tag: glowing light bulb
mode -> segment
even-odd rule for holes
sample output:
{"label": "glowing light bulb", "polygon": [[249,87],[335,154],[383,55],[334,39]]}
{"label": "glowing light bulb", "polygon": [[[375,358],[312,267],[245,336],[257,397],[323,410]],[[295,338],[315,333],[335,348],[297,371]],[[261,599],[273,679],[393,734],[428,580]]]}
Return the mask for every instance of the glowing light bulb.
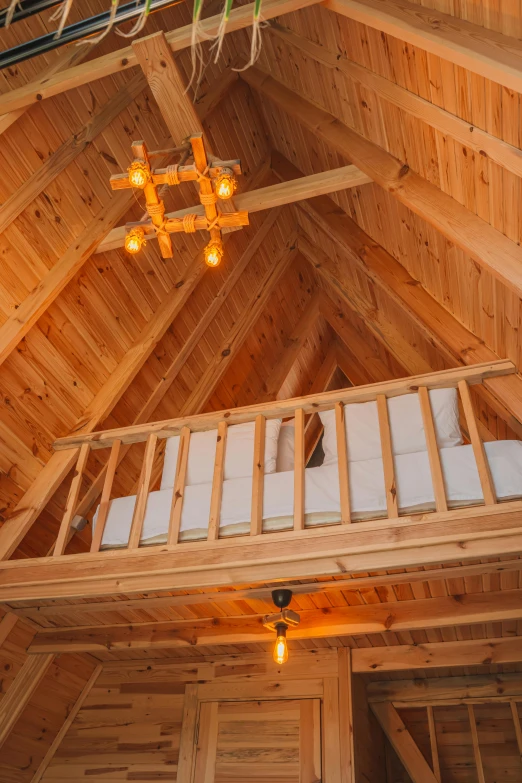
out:
{"label": "glowing light bulb", "polygon": [[273,657],[275,662],[280,665],[286,663],[288,660],[288,649],[286,635],[287,626],[281,623],[276,626],[277,638],[274,647]]}
{"label": "glowing light bulb", "polygon": [[142,228],[137,227],[130,230],[130,232],[126,235],[125,240],[125,248],[129,253],[134,254],[138,253],[146,243],[144,236],[144,232]]}
{"label": "glowing light bulb", "polygon": [[226,200],[232,197],[237,187],[237,181],[232,171],[228,168],[224,168],[214,182],[216,195],[222,200]]}
{"label": "glowing light bulb", "polygon": [[129,181],[133,187],[143,189],[150,180],[151,178],[149,169],[146,163],[140,160],[135,160],[128,169]]}
{"label": "glowing light bulb", "polygon": [[224,255],[223,245],[220,239],[212,239],[204,250],[204,255],[206,264],[211,267],[217,267],[220,263]]}

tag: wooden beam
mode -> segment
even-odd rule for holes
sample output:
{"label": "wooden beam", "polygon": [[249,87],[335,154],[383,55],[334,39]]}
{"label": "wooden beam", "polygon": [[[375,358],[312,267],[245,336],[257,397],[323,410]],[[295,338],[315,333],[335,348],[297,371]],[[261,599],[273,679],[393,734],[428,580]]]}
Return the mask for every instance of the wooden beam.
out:
{"label": "wooden beam", "polygon": [[[515,373],[513,362],[500,360],[495,362],[424,374],[346,389],[301,397],[296,400],[280,400],[223,411],[195,415],[183,414],[181,418],[109,430],[86,435],[71,435],[54,441],[54,448],[59,451],[80,447],[85,442],[89,442],[92,449],[108,448],[117,438],[124,443],[144,442],[152,431],[161,438],[168,437],[179,432],[186,425],[193,431],[203,431],[215,428],[224,416],[230,425],[254,420],[259,413],[271,418],[291,416],[297,407],[303,408],[306,414],[334,408],[335,403],[341,401],[348,403],[374,400],[378,394],[385,394],[387,398],[401,395],[420,385],[425,385],[428,389],[439,388],[454,388],[464,379],[471,385],[480,384],[487,378]],[[223,349],[228,350],[231,345],[236,345],[239,340],[238,334],[244,330],[240,326],[245,322],[253,324],[262,309],[258,303],[270,295],[258,290],[255,297],[256,313],[249,316],[245,313],[241,322],[237,322]],[[280,274],[285,263],[289,264],[294,249],[292,236],[282,250],[277,268]],[[228,358],[228,353],[220,359],[216,353],[212,367],[222,366],[223,360]],[[275,274],[276,266],[266,273],[267,283]],[[194,390],[191,396],[202,397],[202,392]],[[188,401],[182,410],[189,410]],[[211,372],[209,368],[205,375]]]}
{"label": "wooden beam", "polygon": [[[321,609],[300,611],[301,623],[289,633],[291,639],[309,639],[364,634],[410,631],[473,623],[499,622],[522,618],[522,589],[501,592],[479,593],[428,599],[420,599],[368,605],[330,608],[326,615]],[[263,626],[263,615],[241,615],[232,617],[221,617],[217,624],[214,617],[193,620],[124,624],[108,626],[85,626],[41,629],[34,638],[29,648],[30,653],[92,652],[109,649],[113,650],[130,648],[155,649],[201,644],[206,645],[238,644],[254,642],[270,642],[274,634]]]}
{"label": "wooden beam", "polygon": [[12,630],[16,624],[18,620],[18,616],[11,612],[7,612],[4,616],[0,622],[0,648],[1,648]]}
{"label": "wooden beam", "polygon": [[[131,45],[80,65],[76,66],[16,89],[0,97],[0,114],[27,107],[37,102],[112,74],[137,66],[138,61]],[[262,17],[266,20],[280,16],[317,3],[320,0],[264,0]],[[228,34],[252,25],[254,3],[232,9],[226,30]],[[165,34],[172,51],[176,52],[190,47],[192,43],[192,23]],[[202,20],[200,26],[201,40],[213,38],[217,35],[221,19],[221,14]]]}
{"label": "wooden beam", "polygon": [[430,705],[437,706],[447,706],[456,704],[522,701],[522,674],[517,674],[497,673],[492,675],[467,675],[455,677],[441,677],[373,682],[368,685],[368,695],[370,703],[389,702],[400,708],[418,707]]}
{"label": "wooden beam", "polygon": [[[330,198],[322,197],[301,204],[299,210],[312,220],[313,224],[334,241],[340,251],[371,283],[375,285],[395,303],[429,343],[434,344],[449,364],[465,364],[495,360],[498,356],[462,324],[418,283],[398,261],[370,237],[340,208]],[[382,313],[369,310],[368,305],[355,294],[343,264],[325,254],[313,244],[304,230],[299,228],[298,239],[299,249],[325,281],[346,301],[363,315],[368,325],[375,323],[374,334],[386,344],[401,345],[386,327]],[[479,391],[480,397],[522,438],[522,379],[518,374],[513,376],[486,381]],[[272,153],[272,164],[277,176],[286,180],[302,176],[301,172],[280,154]],[[402,357],[408,355],[402,350]]]}
{"label": "wooden beam", "polygon": [[384,149],[355,132],[336,117],[256,67],[241,72],[241,76],[252,88],[272,101],[290,116],[315,134],[332,148],[344,155],[381,187],[391,193],[416,214],[425,220],[466,253],[482,267],[506,285],[518,295],[522,295],[522,249],[498,230],[419,175]]}
{"label": "wooden beam", "polygon": [[[130,384],[180,311],[201,278],[205,270],[198,253],[160,305],[133,345],[88,406],[74,428],[76,432],[91,432],[104,421]],[[0,530],[0,560],[10,557],[52,495],[64,480],[76,461],[78,449],[74,448],[52,456],[6,521]]]}
{"label": "wooden beam", "polygon": [[0,207],[0,234],[4,232],[16,217],[38,197],[69,164],[73,162],[112,121],[145,89],[147,82],[142,74],[137,74],[128,84],[121,87],[116,92],[89,121],[49,156],[42,166],[19,187]]}
{"label": "wooden beam", "polygon": [[59,731],[41,762],[30,783],[39,783],[61,744],[96,682],[103,668],[100,663],[94,670],[67,716]]}
{"label": "wooden beam", "polygon": [[341,756],[341,783],[356,783],[355,774],[354,724],[352,682],[352,650],[347,647],[340,647],[338,651],[339,706],[339,725]]}
{"label": "wooden beam", "polygon": [[330,10],[404,41],[517,92],[522,92],[522,44],[518,39],[472,23],[452,15],[402,0],[326,0],[324,5]]}
{"label": "wooden beam", "polygon": [[[391,103],[411,116],[422,121],[477,153],[490,159],[517,176],[522,176],[522,151],[517,147],[471,124],[433,103],[370,70],[340,54],[310,40],[273,21],[268,28],[273,36],[296,48],[306,56],[334,71],[340,72],[357,84],[373,91],[387,102]],[[416,12],[424,13],[425,9],[416,7]],[[453,24],[460,21],[452,17]],[[433,9],[430,15],[433,20]],[[485,28],[478,28],[483,32]]]}
{"label": "wooden beam", "polygon": [[60,558],[44,558],[2,561],[0,565],[0,603],[81,598],[118,594],[130,595],[171,590],[174,583],[179,590],[201,589],[257,582],[304,580],[317,577],[416,567],[521,554],[522,548],[522,501],[513,501],[490,507],[480,506],[439,513],[347,525],[340,525],[298,533],[282,532],[253,537],[220,540],[209,547],[206,542],[185,543],[181,546],[157,546],[108,553],[65,555]]}
{"label": "wooden beam", "polygon": [[[427,569],[408,570],[402,573],[384,574],[366,577],[355,577],[326,581],[275,583],[270,587],[259,586],[249,588],[162,596],[111,601],[111,611],[121,612],[139,609],[143,611],[198,605],[202,606],[210,604],[242,600],[253,600],[270,601],[273,587],[291,589],[295,595],[310,595],[332,591],[353,592],[358,593],[384,586],[391,586],[466,578],[480,575],[512,573],[522,569],[522,559],[482,562],[470,565],[458,565],[444,568],[440,566]],[[73,615],[106,613],[108,610],[106,602],[83,603],[65,605],[59,604],[16,608],[17,616],[27,617],[37,622],[42,618],[51,618],[69,613]],[[423,668],[428,666],[423,655],[426,645],[411,646],[370,649],[356,653],[356,660],[365,661],[367,652],[369,670],[373,671],[374,655],[378,659],[388,660],[387,655],[394,659],[394,652],[400,657],[402,651],[411,650],[412,655],[408,655],[408,662],[412,664],[404,668],[416,668],[413,664],[413,656],[418,649],[420,657],[415,659],[423,662]],[[429,655],[433,654],[428,644]],[[363,662],[357,665],[365,666]]]}
{"label": "wooden beam", "polygon": [[488,665],[519,662],[522,658],[522,637],[503,637],[490,639],[476,639],[460,641],[426,643],[417,645],[398,645],[357,649],[353,651],[353,672],[364,673],[437,668],[442,667]]}
{"label": "wooden beam", "polygon": [[[55,74],[69,69],[83,61],[87,55],[92,53],[95,46],[85,47],[78,47],[73,43],[66,48],[62,49],[49,66],[40,73],[37,80],[33,81],[32,85],[34,89],[38,89],[37,85],[43,80],[46,80]],[[28,107],[24,107],[5,114],[0,114],[0,135],[4,132],[26,112]],[[25,85],[26,89],[29,86]]]}
{"label": "wooden beam", "polygon": [[[369,178],[353,165],[349,165],[335,169],[254,190],[235,194],[234,203],[237,210],[251,213],[281,206],[314,197],[361,185],[370,182]],[[95,253],[105,252],[123,246],[127,227],[121,226],[113,229],[97,247]],[[181,218],[188,213],[205,214],[202,204],[192,207],[165,214],[165,219]]]}
{"label": "wooden beam", "polygon": [[4,743],[29,702],[31,697],[45,675],[55,656],[51,654],[40,656],[29,656],[16,676],[0,703],[0,750]]}
{"label": "wooden beam", "polygon": [[385,702],[372,705],[372,709],[385,733],[410,777],[413,783],[437,783],[436,777],[392,704]]}

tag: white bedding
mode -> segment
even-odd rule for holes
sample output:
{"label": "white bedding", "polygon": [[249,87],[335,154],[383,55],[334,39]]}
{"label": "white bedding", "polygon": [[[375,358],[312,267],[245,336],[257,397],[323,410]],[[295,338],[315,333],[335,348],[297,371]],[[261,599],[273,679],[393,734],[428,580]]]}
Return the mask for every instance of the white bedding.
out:
{"label": "white bedding", "polygon": [[[395,456],[395,467],[400,513],[434,509],[434,497],[427,451]],[[305,470],[305,525],[310,526],[329,524],[340,521],[340,504],[337,463]],[[440,449],[441,459],[449,505],[453,507],[482,502],[483,496],[471,445]],[[355,520],[386,516],[383,468],[381,458],[350,463],[349,473],[352,515]],[[498,500],[506,500],[522,497],[522,441],[494,441],[485,444]],[[264,531],[287,530],[292,527],[293,503],[293,472],[267,474],[264,486]],[[249,533],[252,477],[224,481],[220,526],[220,536],[226,536]],[[206,538],[210,505],[211,483],[186,487],[181,526],[181,541]],[[173,489],[150,492],[141,539],[143,544],[157,544],[166,542]],[[112,500],[102,543],[103,548],[127,546],[136,495]]]}

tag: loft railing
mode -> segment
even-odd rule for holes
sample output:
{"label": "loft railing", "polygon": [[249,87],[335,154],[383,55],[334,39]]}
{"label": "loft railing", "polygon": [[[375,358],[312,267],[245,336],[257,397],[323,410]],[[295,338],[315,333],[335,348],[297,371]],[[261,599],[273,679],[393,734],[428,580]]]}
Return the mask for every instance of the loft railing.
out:
{"label": "loft railing", "polygon": [[169,524],[167,544],[174,545],[179,543],[191,432],[217,429],[218,433],[214,467],[207,541],[218,539],[228,427],[233,424],[255,421],[255,427],[250,536],[263,535],[263,507],[265,428],[267,419],[295,417],[294,506],[293,527],[295,531],[303,531],[305,526],[305,420],[308,415],[331,409],[335,410],[341,513],[341,521],[337,524],[348,525],[352,520],[350,500],[349,467],[344,419],[344,403],[377,401],[386,494],[387,518],[392,519],[399,516],[387,399],[395,396],[418,392],[423,421],[437,513],[449,511],[428,390],[440,388],[458,388],[466,431],[473,449],[485,505],[495,505],[497,500],[488,462],[471,400],[470,387],[491,378],[514,373],[516,368],[510,361],[499,361],[375,384],[184,418],[116,429],[86,435],[63,438],[54,443],[56,449],[79,449],[79,454],[53,556],[63,556],[69,538],[78,503],[82,480],[91,450],[110,449],[96,526],[90,552],[97,553],[100,548],[109,511],[111,496],[120,450],[125,445],[146,442],[128,544],[128,550],[139,548],[153,473],[153,467],[158,440],[179,435],[180,441]]}

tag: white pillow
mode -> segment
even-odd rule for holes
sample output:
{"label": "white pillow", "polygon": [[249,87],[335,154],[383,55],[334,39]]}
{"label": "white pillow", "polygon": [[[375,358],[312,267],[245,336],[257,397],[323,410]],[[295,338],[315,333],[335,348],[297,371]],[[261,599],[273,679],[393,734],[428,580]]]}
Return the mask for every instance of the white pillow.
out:
{"label": "white pillow", "polygon": [[[377,402],[373,402],[348,404],[344,406],[348,456],[349,461],[362,461],[382,457],[377,408]],[[388,399],[388,407],[393,451],[395,455],[424,451],[427,449],[418,394],[406,394]],[[430,390],[429,394],[439,448],[462,445],[462,437],[460,429],[457,390],[452,388]],[[323,448],[325,455],[324,466],[337,461],[337,447],[335,427],[335,411],[329,410],[319,414],[324,426]]]}
{"label": "white pillow", "polygon": [[276,472],[294,471],[294,461],[295,449],[294,445],[295,439],[295,423],[293,419],[288,421],[283,422],[279,433],[277,453]]}
{"label": "white pillow", "polygon": [[[248,422],[243,424],[233,425],[228,428],[225,458],[224,480],[251,476],[253,472],[253,465],[255,422]],[[210,483],[213,479],[217,434],[217,430],[192,433],[190,439],[186,486]],[[174,487],[179,445],[179,435],[167,439],[161,486],[161,490]],[[266,422],[265,453],[265,474],[275,473],[276,468],[277,445],[281,419],[271,419]]]}

